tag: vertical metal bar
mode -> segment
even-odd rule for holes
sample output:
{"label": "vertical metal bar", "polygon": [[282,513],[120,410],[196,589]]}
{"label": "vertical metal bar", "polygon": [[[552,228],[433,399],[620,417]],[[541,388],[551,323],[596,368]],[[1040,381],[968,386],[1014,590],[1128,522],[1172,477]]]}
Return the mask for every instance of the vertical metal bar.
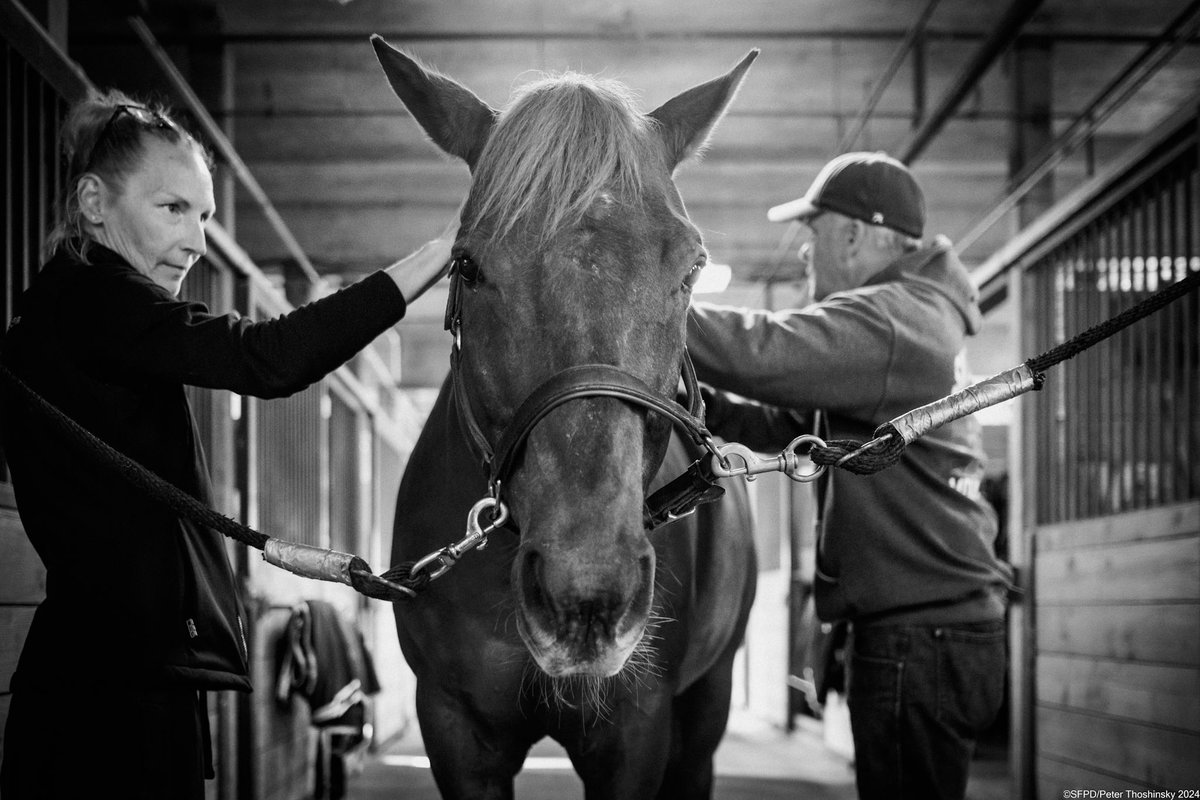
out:
{"label": "vertical metal bar", "polygon": [[[1148,331],[1149,352],[1147,363],[1153,371],[1147,383],[1147,393],[1144,409],[1147,419],[1145,446],[1147,455],[1147,480],[1150,506],[1163,505],[1163,481],[1164,467],[1161,446],[1161,438],[1164,427],[1163,402],[1164,351],[1163,318],[1155,316],[1153,325]],[[1150,229],[1146,270],[1148,293],[1154,293],[1162,288],[1159,278],[1161,261],[1167,257],[1164,241],[1163,215],[1166,202],[1166,177],[1161,173],[1153,179],[1149,196],[1148,222]]]}
{"label": "vertical metal bar", "polygon": [[[1033,474],[1029,485],[1035,522],[1042,523],[1046,517],[1042,487],[1046,478],[1043,457],[1045,448],[1043,441],[1046,434],[1044,415],[1044,399],[1042,391],[1030,394],[1029,414],[1026,418],[1028,433],[1032,443],[1029,454],[1033,465]],[[1044,315],[1042,304],[1043,291],[1040,264],[1034,264],[1024,272],[1022,285],[1026,293],[1025,300],[1031,318],[1028,325],[1032,347],[1027,348],[1030,352],[1042,352],[1045,348],[1045,340],[1043,335]]]}
{"label": "vertical metal bar", "polygon": [[[1161,355],[1161,318],[1154,316],[1145,330],[1146,380],[1143,409],[1145,415],[1143,449],[1146,465],[1147,507],[1161,505],[1161,463],[1158,445],[1162,422],[1160,403],[1162,370]],[[1146,201],[1146,220],[1147,230],[1145,275],[1146,279],[1146,297],[1152,295],[1160,288],[1157,273],[1159,261],[1163,252],[1161,245],[1161,216],[1163,179],[1161,173],[1155,175],[1149,183]]]}
{"label": "vertical metal bar", "polygon": [[[1076,366],[1075,378],[1076,382],[1074,412],[1076,422],[1074,434],[1077,441],[1075,450],[1076,456],[1077,482],[1075,504],[1073,511],[1074,518],[1080,518],[1086,515],[1086,511],[1091,479],[1090,460],[1088,456],[1087,427],[1090,423],[1087,409],[1091,385],[1088,379],[1090,371],[1090,359],[1081,359]],[[1088,249],[1085,231],[1076,238],[1073,256],[1075,322],[1082,328],[1088,327],[1087,311],[1090,287],[1086,270]]]}
{"label": "vertical metal bar", "polygon": [[[67,177],[65,170],[64,161],[59,152],[57,135],[54,139],[55,145],[53,161],[51,185],[53,189],[52,203],[54,210],[53,218],[56,224],[60,219],[60,211],[62,204],[64,192],[69,191],[65,185]],[[57,98],[55,105],[55,111],[53,121],[53,128],[56,132],[61,130],[67,114],[67,103],[63,98]]]}
{"label": "vertical metal bar", "polygon": [[14,52],[7,42],[3,42],[3,75],[4,111],[2,132],[2,152],[0,158],[3,197],[0,202],[0,256],[5,266],[3,289],[3,322],[5,329],[12,316],[15,299],[13,295],[13,223],[12,217],[16,203],[13,180],[14,94],[13,88],[14,72],[13,66]]}
{"label": "vertical metal bar", "polygon": [[[1030,484],[1030,489],[1035,521],[1040,524],[1046,517],[1042,487],[1045,481],[1043,455],[1045,448],[1042,442],[1045,435],[1044,402],[1043,392],[1031,393],[1030,413],[1026,420],[1028,432],[1033,443],[1030,454],[1034,466]],[[1025,300],[1031,312],[1031,320],[1028,325],[1033,346],[1028,348],[1029,352],[1042,352],[1046,348],[1043,335],[1044,317],[1041,299],[1043,295],[1040,265],[1034,264],[1025,271],[1023,285],[1027,293]]]}
{"label": "vertical metal bar", "polygon": [[[1054,480],[1053,447],[1055,427],[1053,396],[1053,392],[1042,392],[1039,420],[1040,437],[1040,473],[1044,478],[1038,481],[1038,491],[1040,498],[1041,520],[1048,522],[1055,522],[1053,498],[1053,494],[1050,490]],[[1040,334],[1041,342],[1039,351],[1050,348],[1055,340],[1053,326],[1053,289],[1052,274],[1043,261],[1039,267],[1037,276],[1039,285],[1038,300],[1040,304],[1039,316],[1042,322]]]}
{"label": "vertical metal bar", "polygon": [[[1077,519],[1082,515],[1083,495],[1087,472],[1082,431],[1086,418],[1081,416],[1082,404],[1086,397],[1086,384],[1081,380],[1087,363],[1078,359],[1072,359],[1074,363],[1069,374],[1067,391],[1069,462],[1072,471],[1070,484],[1067,488],[1069,494],[1068,519]],[[1079,272],[1079,265],[1082,259],[1082,240],[1076,236],[1066,249],[1070,296],[1070,336],[1085,327],[1082,317],[1082,303],[1085,287]]]}
{"label": "vertical metal bar", "polygon": [[[1135,464],[1133,434],[1133,426],[1135,365],[1133,339],[1128,328],[1119,333],[1121,360],[1118,365],[1121,373],[1119,422],[1121,427],[1119,440],[1121,444],[1119,462],[1121,473],[1121,512],[1133,508],[1134,480],[1133,469]],[[1123,311],[1133,304],[1134,293],[1132,263],[1132,241],[1133,207],[1131,199],[1126,199],[1122,204],[1121,218],[1118,230],[1121,274],[1120,279],[1119,310]]]}
{"label": "vertical metal bar", "polygon": [[14,246],[11,290],[15,299],[19,294],[27,273],[28,251],[29,181],[28,177],[29,167],[29,100],[29,82],[36,74],[23,62],[18,69],[19,81],[15,97],[16,121],[14,128],[14,160],[12,164],[16,194],[21,200],[13,205],[13,226]]}
{"label": "vertical metal bar", "polygon": [[39,80],[35,123],[37,133],[35,137],[37,154],[35,179],[36,185],[36,234],[33,238],[33,255],[28,266],[27,285],[31,283],[40,265],[42,244],[50,229],[50,199],[52,192],[47,182],[52,149],[54,140],[53,133],[49,128],[52,99],[47,86]]}
{"label": "vertical metal bar", "polygon": [[[1181,314],[1182,362],[1184,373],[1181,381],[1183,413],[1187,415],[1177,433],[1177,440],[1183,442],[1185,448],[1189,448],[1197,435],[1196,428],[1200,424],[1196,383],[1200,378],[1195,373],[1197,366],[1197,326],[1200,322],[1197,318],[1198,301],[1196,292],[1187,297]],[[1195,142],[1189,153],[1190,168],[1188,175],[1187,215],[1184,230],[1188,233],[1189,245],[1186,254],[1186,270],[1200,270],[1200,165],[1198,161],[1198,146]],[[1183,496],[1194,498],[1200,495],[1200,487],[1193,454],[1188,451],[1183,460],[1184,472],[1182,490]],[[1178,276],[1181,280],[1187,273],[1185,269]]]}
{"label": "vertical metal bar", "polygon": [[[1179,303],[1174,303],[1163,309],[1165,346],[1164,447],[1165,458],[1164,475],[1164,502],[1171,503],[1181,499],[1178,448],[1174,435],[1179,426],[1179,382],[1181,371],[1179,367],[1180,351],[1178,338],[1175,334],[1179,327]],[[1185,176],[1173,171],[1169,186],[1169,202],[1167,214],[1167,261],[1161,277],[1164,283],[1169,284],[1175,281],[1176,266],[1183,259],[1186,245],[1183,235],[1184,223],[1182,216],[1184,209]]]}
{"label": "vertical metal bar", "polygon": [[[13,52],[6,40],[0,40],[0,84],[2,88],[4,105],[0,125],[0,261],[4,266],[3,283],[0,283],[0,314],[4,314],[0,320],[1,330],[6,330],[13,313],[14,302],[12,284],[13,261],[11,257],[11,219],[12,207],[15,203],[12,182],[12,152],[11,148],[13,120],[12,97],[12,68]],[[10,480],[6,461],[0,452],[0,482],[6,483]]]}
{"label": "vertical metal bar", "polygon": [[[1084,411],[1087,431],[1085,449],[1088,468],[1083,516],[1089,517],[1098,515],[1101,493],[1098,485],[1101,478],[1100,436],[1101,412],[1099,355],[1094,349],[1083,354],[1086,358],[1086,373],[1084,377],[1085,395]],[[1089,327],[1099,320],[1099,299],[1098,283],[1100,275],[1100,253],[1098,243],[1098,226],[1094,223],[1086,227],[1084,233],[1084,273],[1086,280],[1084,301],[1085,319]]]}
{"label": "vertical metal bar", "polygon": [[[1036,660],[1036,614],[1038,598],[1035,591],[1036,545],[1035,505],[1031,493],[1039,478],[1032,455],[1037,433],[1033,410],[1038,392],[1029,392],[1016,399],[1013,410],[1014,418],[1008,436],[1009,450],[1012,455],[1009,500],[1009,559],[1016,569],[1019,586],[1024,591],[1012,605],[1009,614],[1011,682],[1012,691],[1010,718],[1011,729],[1010,774],[1014,796],[1031,798],[1034,793],[1036,734],[1034,723]],[[1017,352],[1038,352],[1035,327],[1028,322],[1032,308],[1030,292],[1034,290],[1031,273],[1018,268],[1007,272],[1008,298],[1015,306],[1017,320],[1026,321],[1014,327]]]}
{"label": "vertical metal bar", "polygon": [[[1054,388],[1054,473],[1051,477],[1051,485],[1065,489],[1069,484],[1070,477],[1068,464],[1069,458],[1067,438],[1067,386],[1070,382],[1069,370],[1052,383]],[[1051,296],[1055,344],[1067,341],[1068,334],[1067,301],[1067,283],[1060,257],[1046,263],[1050,268],[1051,282]],[[1055,511],[1055,521],[1060,522],[1068,516],[1067,491],[1053,492]]]}
{"label": "vertical metal bar", "polygon": [[[1191,391],[1195,358],[1192,353],[1194,349],[1195,321],[1190,319],[1191,303],[1185,302],[1172,309],[1176,314],[1176,326],[1172,331],[1179,345],[1175,424],[1175,430],[1178,495],[1181,499],[1188,497],[1192,489],[1192,455],[1187,437],[1195,401]],[[1179,238],[1179,255],[1173,277],[1178,281],[1186,276],[1197,253],[1193,236],[1195,230],[1200,224],[1197,202],[1197,182],[1196,165],[1193,160],[1191,169],[1180,177]]]}
{"label": "vertical metal bar", "polygon": [[[1104,454],[1104,487],[1102,513],[1113,513],[1118,506],[1119,490],[1117,471],[1116,413],[1118,408],[1115,400],[1117,388],[1113,367],[1115,347],[1104,352],[1101,369],[1103,392],[1102,441],[1108,442],[1109,446]],[[1104,318],[1110,318],[1115,315],[1119,285],[1115,247],[1115,214],[1110,213],[1103,218],[1101,228],[1105,290],[1101,306]]]}
{"label": "vertical metal bar", "polygon": [[[1087,515],[1088,488],[1091,484],[1091,460],[1088,456],[1087,427],[1090,423],[1087,412],[1087,403],[1091,393],[1091,385],[1086,378],[1090,368],[1090,360],[1078,358],[1073,377],[1074,390],[1071,408],[1074,421],[1075,455],[1075,501],[1071,517],[1076,520]],[[1087,299],[1090,288],[1087,277],[1087,238],[1085,230],[1075,237],[1072,262],[1074,285],[1074,314],[1075,324],[1081,330],[1089,326],[1087,318]],[[1087,355],[1086,351],[1079,355]]]}
{"label": "vertical metal bar", "polygon": [[[1130,387],[1131,397],[1130,416],[1132,472],[1134,483],[1134,508],[1146,508],[1149,503],[1147,444],[1149,418],[1147,389],[1150,378],[1148,319],[1131,328],[1133,355],[1133,380]],[[1135,191],[1131,211],[1131,267],[1133,281],[1131,299],[1139,302],[1148,295],[1146,260],[1148,256],[1146,219],[1149,191],[1149,186],[1144,186]]]}

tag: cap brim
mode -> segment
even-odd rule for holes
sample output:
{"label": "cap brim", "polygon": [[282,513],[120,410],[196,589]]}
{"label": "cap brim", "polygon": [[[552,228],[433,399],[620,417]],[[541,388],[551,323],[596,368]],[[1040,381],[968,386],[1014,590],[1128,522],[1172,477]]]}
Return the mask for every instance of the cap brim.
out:
{"label": "cap brim", "polygon": [[795,200],[769,208],[767,214],[768,220],[772,222],[780,222],[806,219],[818,213],[819,209],[806,197],[802,197]]}

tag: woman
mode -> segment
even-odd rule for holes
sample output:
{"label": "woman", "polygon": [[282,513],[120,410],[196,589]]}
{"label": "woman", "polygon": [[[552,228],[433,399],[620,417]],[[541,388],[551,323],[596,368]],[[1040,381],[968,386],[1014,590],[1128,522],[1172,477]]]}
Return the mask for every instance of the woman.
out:
{"label": "woman", "polygon": [[[4,342],[3,362],[28,385],[109,444],[205,502],[212,502],[206,467],[184,391],[185,384],[268,398],[290,395],[327,375],[403,317],[407,304],[438,278],[449,259],[456,225],[407,258],[344,289],[275,320],[256,323],[233,314],[214,316],[202,305],[177,299],[185,275],[206,250],[204,225],[214,212],[211,160],[203,147],[166,114],[114,92],[83,101],[72,110],[61,132],[69,177],[59,225],[48,239],[49,260],[22,299]],[[121,797],[202,798],[204,778],[213,776],[205,691],[250,690],[243,614],[221,536],[174,515],[112,474],[77,458],[41,417],[8,394],[4,411],[5,449],[23,527],[47,568],[46,600],[38,608],[13,679],[0,786],[4,800],[32,797],[83,797],[108,792]]]}

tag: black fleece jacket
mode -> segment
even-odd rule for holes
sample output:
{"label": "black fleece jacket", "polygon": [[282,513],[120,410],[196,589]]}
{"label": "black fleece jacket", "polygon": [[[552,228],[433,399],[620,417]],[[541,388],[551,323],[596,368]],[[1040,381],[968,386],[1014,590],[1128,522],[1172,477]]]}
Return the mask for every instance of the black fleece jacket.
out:
{"label": "black fleece jacket", "polygon": [[[256,323],[233,314],[213,315],[203,305],[174,298],[110,250],[93,245],[89,265],[61,252],[46,264],[20,302],[3,344],[3,362],[32,388],[101,439],[200,500],[212,504],[206,464],[184,389],[185,384],[268,398],[292,395],[337,368],[405,314],[405,298],[383,272],[276,319]],[[3,413],[4,445],[22,524],[47,569],[46,598],[37,611],[13,680],[13,689],[76,684],[249,689],[242,608],[221,535],[180,518],[109,471],[98,468],[62,440],[41,414],[26,407],[6,384]]]}

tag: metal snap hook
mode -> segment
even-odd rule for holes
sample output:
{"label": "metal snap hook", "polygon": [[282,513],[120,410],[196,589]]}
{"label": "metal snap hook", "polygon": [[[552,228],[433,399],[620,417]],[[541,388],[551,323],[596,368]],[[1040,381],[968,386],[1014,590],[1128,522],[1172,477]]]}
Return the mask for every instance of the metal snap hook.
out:
{"label": "metal snap hook", "polygon": [[[410,570],[410,575],[415,576],[427,570],[436,563],[438,567],[429,573],[429,581],[435,580],[446,572],[467,552],[473,549],[483,549],[486,545],[488,535],[507,521],[509,517],[508,507],[496,497],[485,497],[474,504],[467,516],[467,532],[462,540],[430,553],[415,563]],[[485,527],[480,526],[480,516],[485,509],[494,509],[490,523]]]}
{"label": "metal snap hook", "polygon": [[795,438],[781,453],[773,457],[761,457],[741,443],[731,443],[717,448],[712,467],[713,474],[720,478],[743,476],[748,480],[754,480],[758,474],[776,471],[784,473],[790,479],[797,482],[811,482],[825,472],[824,465],[819,465],[811,472],[802,471],[803,462],[797,448],[805,444],[825,446],[825,442],[821,438],[814,435],[807,434]]}
{"label": "metal snap hook", "polygon": [[800,468],[802,465],[799,454],[796,453],[797,448],[805,444],[810,444],[810,449],[815,446],[826,447],[826,442],[816,435],[806,434],[795,438],[784,450],[781,454],[781,458],[785,461],[786,468],[782,470],[791,480],[802,483],[814,481],[826,471],[826,465],[814,465],[815,469],[810,472],[801,472]]}

